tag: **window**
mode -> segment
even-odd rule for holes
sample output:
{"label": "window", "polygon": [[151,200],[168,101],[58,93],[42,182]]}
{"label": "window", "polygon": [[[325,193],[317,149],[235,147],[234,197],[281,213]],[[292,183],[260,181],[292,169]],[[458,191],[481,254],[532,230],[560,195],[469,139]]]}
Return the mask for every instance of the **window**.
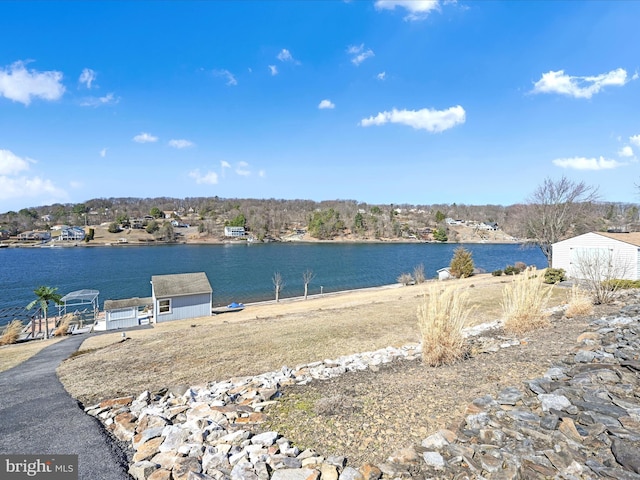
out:
{"label": "window", "polygon": [[171,299],[163,299],[158,301],[158,313],[161,314],[171,313]]}

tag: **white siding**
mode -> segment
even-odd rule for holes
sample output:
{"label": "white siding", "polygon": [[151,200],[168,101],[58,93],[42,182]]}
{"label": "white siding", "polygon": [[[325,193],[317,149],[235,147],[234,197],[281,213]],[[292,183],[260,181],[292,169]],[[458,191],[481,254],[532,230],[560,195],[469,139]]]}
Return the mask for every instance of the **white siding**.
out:
{"label": "white siding", "polygon": [[614,277],[629,279],[639,279],[639,262],[638,247],[622,241],[594,233],[589,233],[558,242],[553,245],[552,268],[563,268],[569,277],[578,277],[575,266],[575,259],[580,256],[599,253],[604,255],[608,251],[613,262],[614,271],[619,272]]}
{"label": "white siding", "polygon": [[139,325],[137,306],[106,311],[106,330],[111,330],[121,328],[131,327]]}
{"label": "white siding", "polygon": [[156,323],[162,322],[207,316],[211,316],[212,302],[212,295],[208,293],[204,294],[176,296],[170,298],[171,302],[171,311],[167,313],[159,313],[158,305],[162,298],[158,298],[154,303],[154,315]]}

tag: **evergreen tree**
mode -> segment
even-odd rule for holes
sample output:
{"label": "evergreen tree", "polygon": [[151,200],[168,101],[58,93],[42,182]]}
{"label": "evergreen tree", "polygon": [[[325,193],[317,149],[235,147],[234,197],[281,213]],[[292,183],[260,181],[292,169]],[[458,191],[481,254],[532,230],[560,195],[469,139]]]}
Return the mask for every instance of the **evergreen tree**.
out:
{"label": "evergreen tree", "polygon": [[465,278],[473,275],[474,265],[471,252],[463,247],[459,247],[454,252],[454,254],[450,263],[450,271],[453,276],[457,278]]}

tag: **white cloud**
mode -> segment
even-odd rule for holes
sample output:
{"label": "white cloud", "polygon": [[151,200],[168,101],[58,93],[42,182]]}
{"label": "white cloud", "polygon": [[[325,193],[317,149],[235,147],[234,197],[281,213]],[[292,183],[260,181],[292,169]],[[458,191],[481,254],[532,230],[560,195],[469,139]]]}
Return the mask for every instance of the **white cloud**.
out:
{"label": "white cloud", "polygon": [[51,181],[37,176],[29,177],[25,173],[29,171],[31,163],[36,163],[32,160],[19,157],[9,150],[0,149],[0,199],[9,199],[14,200],[18,198],[31,197],[46,197],[52,200],[61,200],[67,197],[65,191],[56,187]]}
{"label": "white cloud", "polygon": [[216,76],[225,78],[227,80],[226,83],[227,86],[236,86],[238,82],[234,76],[230,71],[226,70],[216,70],[212,73]]}
{"label": "white cloud", "polygon": [[640,134],[632,136],[629,139],[631,143],[635,145],[640,147]]}
{"label": "white cloud", "polygon": [[460,105],[444,110],[434,110],[426,108],[419,110],[400,110],[394,109],[391,111],[380,112],[378,115],[367,118],[361,120],[360,125],[364,127],[375,125],[383,125],[387,123],[397,123],[410,126],[415,129],[423,129],[433,133],[438,133],[446,130],[465,122],[466,118],[466,112]]}
{"label": "white cloud", "polygon": [[100,152],[100,157],[105,158],[107,154],[107,148],[103,148]]}
{"label": "white cloud", "polygon": [[80,102],[80,106],[93,107],[97,107],[106,105],[115,104],[119,103],[120,98],[115,96],[113,93],[109,93],[102,97],[87,97]]}
{"label": "white cloud", "polygon": [[625,165],[625,164],[615,160],[607,159],[601,156],[598,158],[577,157],[553,159],[553,164],[559,167],[580,170],[600,170],[613,169]]}
{"label": "white cloud", "polygon": [[192,147],[196,144],[188,140],[184,139],[173,139],[168,142],[168,145],[172,147],[177,149],[181,149],[185,148]]}
{"label": "white cloud", "polygon": [[535,83],[532,93],[554,93],[561,94],[577,98],[589,98],[598,93],[606,86],[622,86],[628,83],[627,72],[621,68],[606,73],[594,76],[570,76],[565,74],[564,70],[554,71],[543,73],[541,79]]}
{"label": "white cloud", "polygon": [[146,132],[143,132],[133,137],[133,141],[134,141],[138,143],[153,143],[158,141],[158,137],[150,134]]}
{"label": "white cloud", "polygon": [[258,173],[259,177],[263,178],[266,177],[266,171],[264,170],[260,170]]}
{"label": "white cloud", "polygon": [[352,45],[347,48],[347,53],[352,56],[351,61],[354,65],[359,66],[362,62],[371,57],[375,56],[374,52],[370,49],[364,49],[364,44],[360,44],[362,45],[356,46]]}
{"label": "white cloud", "polygon": [[378,10],[393,10],[397,7],[406,9],[409,13],[404,19],[406,21],[416,21],[425,19],[434,10],[439,10],[439,0],[377,0],[374,7]]}
{"label": "white cloud", "polygon": [[635,72],[634,73],[632,77],[632,80],[637,80],[640,76],[638,72],[637,71]]}
{"label": "white cloud", "polygon": [[218,177],[217,173],[210,171],[204,174],[201,173],[199,169],[195,169],[187,174],[192,178],[194,178],[197,184],[209,184],[213,185],[218,183]]}
{"label": "white cloud", "polygon": [[229,162],[223,160],[219,163],[221,163],[221,167],[224,168],[231,168],[231,166]]}
{"label": "white cloud", "polygon": [[275,57],[282,62],[290,62],[300,66],[300,62],[294,58],[288,49],[283,49],[278,53],[279,54]]}
{"label": "white cloud", "polygon": [[12,152],[8,150],[0,149],[0,175],[14,175],[20,172],[25,171],[29,169],[29,164],[28,160],[23,159],[19,157]]}
{"label": "white cloud", "polygon": [[249,165],[247,162],[241,161],[239,162],[238,162],[236,166],[235,173],[242,176],[247,176],[251,175],[251,171],[249,169]]}
{"label": "white cloud", "polygon": [[335,104],[328,99],[324,99],[319,103],[318,108],[321,109],[333,109],[335,108]]}
{"label": "white cloud", "polygon": [[376,77],[379,80],[384,81],[386,78],[386,72],[383,71],[383,72],[377,74]]}
{"label": "white cloud", "polygon": [[87,68],[84,68],[79,78],[79,83],[84,84],[88,90],[92,88],[92,84],[95,80],[97,77],[97,75],[95,71],[91,69]]}
{"label": "white cloud", "polygon": [[272,76],[274,76],[278,74],[278,70],[276,65],[268,65],[268,67]]}
{"label": "white cloud", "polygon": [[78,189],[83,187],[84,185],[84,183],[79,181],[75,181],[71,180],[73,181],[69,181],[69,185],[71,188]]}
{"label": "white cloud", "polygon": [[51,71],[39,72],[35,70],[26,70],[24,62],[18,61],[5,69],[0,68],[0,95],[14,101],[29,105],[33,98],[40,98],[46,100],[58,100],[65,93],[65,88],[61,82],[63,74],[57,71]]}
{"label": "white cloud", "polygon": [[633,157],[634,155],[633,149],[630,146],[626,145],[619,150],[618,155],[621,157]]}

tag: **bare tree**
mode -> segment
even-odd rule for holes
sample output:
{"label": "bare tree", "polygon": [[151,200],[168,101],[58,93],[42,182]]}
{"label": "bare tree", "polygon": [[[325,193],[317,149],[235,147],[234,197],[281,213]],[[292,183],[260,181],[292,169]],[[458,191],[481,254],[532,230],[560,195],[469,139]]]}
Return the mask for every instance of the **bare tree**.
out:
{"label": "bare tree", "polygon": [[303,276],[304,288],[304,297],[306,301],[308,294],[308,286],[312,281],[315,277],[315,273],[310,269],[305,270],[302,275]]}
{"label": "bare tree", "polygon": [[591,207],[591,203],[598,199],[597,189],[587,185],[583,182],[576,183],[563,176],[558,180],[553,180],[548,177],[537,188],[529,198],[523,213],[528,236],[534,244],[538,245],[547,259],[550,267],[552,263],[552,244],[557,242],[567,237],[571,230],[578,230]]}
{"label": "bare tree", "polygon": [[571,276],[581,281],[593,296],[593,300],[595,304],[608,304],[612,302],[620,284],[617,280],[623,279],[628,276],[630,269],[629,261],[624,256],[614,253],[614,251],[607,248],[585,248],[573,252]]}
{"label": "bare tree", "polygon": [[275,294],[275,301],[279,303],[279,296],[282,289],[284,288],[285,284],[284,280],[280,272],[275,272],[272,278],[273,286],[274,284]]}

